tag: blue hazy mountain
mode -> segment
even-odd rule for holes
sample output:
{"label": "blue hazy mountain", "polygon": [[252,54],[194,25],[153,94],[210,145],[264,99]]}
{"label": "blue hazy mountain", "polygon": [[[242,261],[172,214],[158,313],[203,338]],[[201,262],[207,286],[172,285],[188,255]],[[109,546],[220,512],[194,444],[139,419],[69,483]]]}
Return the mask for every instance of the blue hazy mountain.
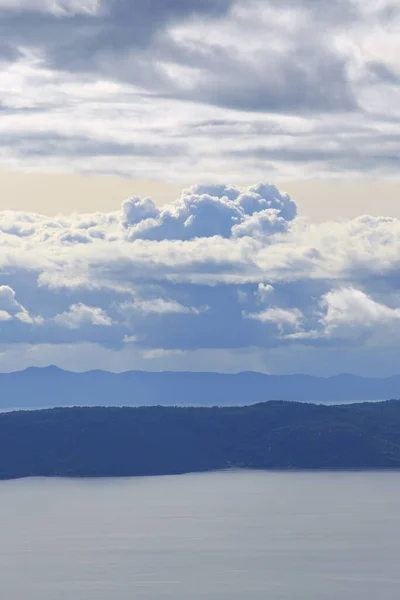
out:
{"label": "blue hazy mountain", "polygon": [[60,407],[67,406],[132,406],[149,405],[182,406],[245,405],[272,400],[281,400],[318,403],[338,403],[381,400],[400,398],[400,375],[383,379],[363,377],[347,374],[326,378],[303,375],[269,375],[252,372],[231,374],[184,372],[153,372],[131,371],[118,374],[101,371],[80,373],[68,372],[52,366],[44,368],[29,368],[23,371],[0,374],[0,409]]}

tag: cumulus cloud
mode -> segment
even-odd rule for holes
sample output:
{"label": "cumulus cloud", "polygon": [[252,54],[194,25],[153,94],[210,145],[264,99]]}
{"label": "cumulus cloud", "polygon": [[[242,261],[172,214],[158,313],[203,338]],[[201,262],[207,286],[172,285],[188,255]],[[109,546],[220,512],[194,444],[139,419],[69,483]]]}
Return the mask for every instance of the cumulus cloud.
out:
{"label": "cumulus cloud", "polygon": [[82,303],[70,305],[69,310],[55,316],[53,321],[57,324],[72,329],[78,329],[83,326],[88,324],[96,326],[101,326],[110,327],[112,324],[112,320],[101,308],[88,306]]}
{"label": "cumulus cloud", "polygon": [[16,301],[16,295],[14,290],[10,286],[4,285],[0,287],[0,306],[8,311],[13,313],[21,311],[23,307]]}
{"label": "cumulus cloud", "polygon": [[16,319],[22,323],[31,325],[36,324],[42,324],[43,320],[41,317],[32,317],[24,306],[21,305],[16,299],[16,293],[9,285],[2,285],[0,288],[0,321],[9,321]]}
{"label": "cumulus cloud", "polygon": [[287,193],[282,193],[275,185],[260,185],[242,189],[232,186],[195,186],[184,191],[180,199],[173,204],[158,209],[150,199],[141,200],[136,198],[126,201],[123,205],[123,224],[129,231],[129,239],[168,240],[186,240],[216,236],[227,237],[255,237],[284,231],[288,222],[294,219],[297,212],[296,206]]}
{"label": "cumulus cloud", "polygon": [[[387,362],[387,348],[397,349],[400,318],[400,292],[397,273],[400,250],[400,220],[365,216],[349,221],[311,224],[296,216],[296,206],[292,199],[272,184],[242,188],[231,185],[190,187],[175,203],[158,208],[150,199],[133,198],[124,202],[121,210],[110,213],[77,214],[52,218],[32,213],[0,213],[0,314],[2,341],[8,345],[29,344],[37,348],[57,344],[93,344],[110,352],[131,352],[138,364],[150,360],[158,367],[162,360],[178,368],[197,352],[226,352],[216,370],[227,364],[238,364],[237,352],[253,353],[255,369],[269,370],[261,357],[279,350],[282,357],[296,353],[299,347],[315,353],[314,369],[322,364],[327,353],[352,348],[359,358],[358,369],[373,346]],[[266,214],[273,226],[249,230],[239,236],[236,228]]]}
{"label": "cumulus cloud", "polygon": [[392,308],[382,303],[376,301],[360,290],[350,287],[331,291],[324,295],[322,299],[321,304],[325,312],[321,320],[324,327],[324,334],[328,336],[339,336],[346,337],[361,331],[372,330],[382,327],[391,327],[400,321],[400,307]]}
{"label": "cumulus cloud", "polygon": [[151,198],[146,198],[142,199],[139,197],[135,197],[126,200],[122,205],[122,222],[125,227],[128,227],[139,224],[141,221],[149,219],[156,219],[159,215],[159,211]]}
{"label": "cumulus cloud", "polygon": [[273,323],[277,326],[281,333],[283,332],[286,326],[292,329],[298,329],[301,327],[301,323],[303,319],[303,315],[300,310],[296,309],[290,309],[292,310],[276,307],[272,307],[258,313],[244,313],[244,317],[264,323]]}
{"label": "cumulus cloud", "polygon": [[387,306],[386,304],[377,301],[364,292],[353,287],[344,287],[336,289],[332,289],[321,297],[319,301],[321,311],[315,310],[315,316],[317,320],[317,328],[305,330],[300,322],[295,323],[297,331],[287,334],[284,338],[294,340],[339,340],[346,341],[357,340],[365,342],[369,339],[378,340],[382,343],[390,343],[393,335],[397,336],[400,329],[400,308]]}
{"label": "cumulus cloud", "polygon": [[[270,177],[282,180],[339,175],[386,177],[398,173],[400,109],[399,8],[389,0],[331,0],[287,2],[264,0],[0,0],[0,108],[1,114],[0,165],[14,169],[118,174],[132,178],[184,182],[199,179],[209,183],[186,189],[175,203],[159,207],[149,198],[128,198],[117,212],[52,217],[8,211],[0,213],[0,331],[8,353],[10,344],[33,346],[43,361],[44,347],[90,343],[101,351],[134,353],[139,365],[144,352],[154,365],[197,364],[186,356],[218,356],[219,365],[239,365],[238,353],[251,357],[245,365],[267,370],[301,364],[305,355],[317,370],[329,354],[332,367],[353,360],[358,369],[376,366],[370,344],[379,345],[383,370],[395,354],[400,292],[398,282],[400,223],[397,219],[362,216],[350,221],[313,225],[297,217],[296,202],[271,183],[241,188],[241,183]],[[358,347],[353,356],[344,352],[349,346]]]}

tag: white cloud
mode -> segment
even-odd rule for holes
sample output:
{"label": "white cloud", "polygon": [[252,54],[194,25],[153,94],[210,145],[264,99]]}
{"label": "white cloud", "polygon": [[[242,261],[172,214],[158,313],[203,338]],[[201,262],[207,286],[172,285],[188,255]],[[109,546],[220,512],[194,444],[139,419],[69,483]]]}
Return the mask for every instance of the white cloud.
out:
{"label": "white cloud", "polygon": [[101,0],[0,0],[0,10],[7,10],[16,13],[24,11],[30,11],[48,13],[58,17],[70,16],[78,14],[91,15],[98,13],[101,4]]}
{"label": "white cloud", "polygon": [[325,335],[330,336],[340,335],[346,337],[356,331],[361,331],[383,327],[390,327],[397,323],[400,323],[400,308],[392,308],[381,303],[375,301],[365,293],[357,289],[349,287],[331,291],[323,296],[321,304],[323,308],[326,312],[321,319],[324,329]]}
{"label": "white cloud", "polygon": [[[361,357],[368,354],[371,344],[383,350],[396,347],[400,304],[400,288],[397,275],[400,250],[400,220],[365,216],[350,221],[310,224],[296,216],[295,203],[271,186],[241,189],[233,186],[208,186],[187,189],[179,200],[165,208],[155,208],[149,200],[124,203],[124,209],[112,213],[47,217],[31,213],[0,213],[0,310],[2,341],[6,344],[70,344],[93,343],[142,354],[160,350],[190,352],[218,349],[229,353],[252,347],[262,354],[277,346],[284,355],[294,346],[319,347],[321,363],[328,347],[353,346],[361,364]],[[284,225],[282,230],[236,237],[233,224],[266,210],[277,211]],[[154,239],[144,239],[131,233],[150,221]],[[186,365],[186,354],[180,358]]]}
{"label": "white cloud", "polygon": [[8,312],[4,310],[0,310],[0,321],[7,321],[12,320],[13,317]]}
{"label": "white cloud", "polygon": [[165,300],[161,298],[156,298],[151,300],[141,300],[137,299],[130,305],[124,305],[123,308],[132,309],[144,314],[158,314],[162,315],[169,314],[199,314],[199,309],[185,306],[174,300]]}
{"label": "white cloud", "polygon": [[133,344],[137,342],[138,340],[137,336],[133,335],[125,335],[123,339],[123,343],[126,344]]}
{"label": "white cloud", "polygon": [[393,308],[378,302],[362,291],[353,287],[346,287],[331,290],[322,296],[319,302],[320,310],[316,310],[315,314],[318,319],[318,329],[302,330],[283,336],[289,340],[305,341],[328,339],[337,339],[345,341],[363,338],[365,342],[368,338],[377,339],[391,345],[393,334],[396,338],[400,332],[400,307]]}
{"label": "white cloud", "polygon": [[122,222],[125,227],[129,227],[137,224],[147,219],[156,219],[159,215],[159,211],[151,198],[146,198],[142,199],[139,197],[133,197],[123,202],[121,212]]}
{"label": "white cloud", "polygon": [[259,303],[264,303],[269,300],[271,295],[275,291],[274,287],[269,284],[260,283],[256,292],[255,295]]}
{"label": "white cloud", "polygon": [[43,325],[44,321],[43,317],[39,316],[33,317],[24,309],[19,312],[15,314],[15,319],[19,320],[21,323],[29,325]]}
{"label": "white cloud", "polygon": [[[395,354],[400,292],[398,273],[400,250],[400,220],[365,216],[350,221],[312,225],[297,217],[295,202],[272,184],[240,188],[244,181],[270,177],[285,181],[308,177],[397,177],[400,146],[400,98],[399,7],[388,0],[327,0],[280,3],[276,0],[196,0],[191,2],[156,0],[0,0],[0,165],[13,169],[118,174],[131,178],[181,182],[203,179],[209,183],[185,190],[177,202],[158,208],[150,198],[129,198],[115,213],[50,217],[31,213],[0,212],[0,315],[2,340],[6,346],[26,344],[36,349],[85,343],[96,344],[104,357],[106,344],[134,353],[139,365],[144,351],[169,365],[191,364],[187,354],[214,350],[220,364],[239,364],[232,354],[251,347],[254,364],[261,369],[265,352],[277,370],[293,356],[301,362],[300,346],[310,358],[308,365],[321,365],[328,355],[335,364],[371,365],[371,344],[379,345],[382,373],[390,362],[388,347]],[[344,352],[351,344],[354,354]]]}
{"label": "white cloud", "polygon": [[184,352],[181,350],[176,350],[156,349],[152,349],[154,350],[147,351],[143,353],[143,358],[146,360],[152,360],[163,359],[173,357],[180,357],[184,355]]}
{"label": "white cloud", "polygon": [[0,288],[0,321],[9,321],[15,319],[25,324],[32,325],[43,325],[43,320],[41,316],[32,317],[24,306],[21,305],[16,299],[16,293],[9,285],[2,285]]}
{"label": "white cloud", "polygon": [[231,186],[197,186],[184,190],[181,197],[174,203],[158,209],[149,197],[143,200],[136,198],[124,202],[122,212],[122,223],[128,230],[129,240],[141,239],[158,240],[172,239],[187,240],[218,235],[225,238],[234,237],[263,237],[286,230],[288,222],[294,219],[297,213],[297,207],[288,194],[283,193],[275,186],[270,184],[242,188]]}
{"label": "white cloud", "polygon": [[54,317],[54,321],[59,325],[72,329],[78,329],[83,326],[88,325],[110,327],[112,324],[112,320],[101,308],[88,306],[81,303],[70,306],[69,310]]}
{"label": "white cloud", "polygon": [[3,309],[14,312],[16,311],[20,311],[22,307],[16,300],[16,295],[14,290],[10,286],[6,285],[2,285],[0,288],[0,307]]}
{"label": "white cloud", "polygon": [[279,331],[283,332],[286,326],[295,330],[300,328],[303,320],[303,315],[299,309],[287,309],[276,307],[272,307],[257,313],[243,313],[246,318],[255,320],[261,323],[273,323],[278,327]]}

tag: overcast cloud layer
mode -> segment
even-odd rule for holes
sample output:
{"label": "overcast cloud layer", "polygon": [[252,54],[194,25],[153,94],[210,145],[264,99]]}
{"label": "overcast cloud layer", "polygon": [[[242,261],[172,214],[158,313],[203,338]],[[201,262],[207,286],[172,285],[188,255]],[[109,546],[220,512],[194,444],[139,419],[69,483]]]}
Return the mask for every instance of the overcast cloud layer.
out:
{"label": "overcast cloud layer", "polygon": [[257,185],[247,188],[207,184],[187,189],[175,203],[158,208],[150,198],[132,198],[125,201],[118,212],[51,218],[32,213],[0,212],[0,326],[2,349],[0,368],[7,370],[29,365],[55,363],[72,369],[105,368],[186,369],[232,371],[251,369],[272,372],[310,372],[324,374],[350,370],[360,373],[388,374],[399,370],[400,299],[398,271],[400,251],[400,220],[364,216],[352,221],[312,224],[298,217],[294,201],[273,185]]}
{"label": "overcast cloud layer", "polygon": [[0,164],[15,168],[120,174],[142,179],[159,179],[165,181],[239,181],[340,175],[389,176],[399,173],[400,63],[400,6],[390,0],[303,0],[299,1],[253,0],[0,0]]}

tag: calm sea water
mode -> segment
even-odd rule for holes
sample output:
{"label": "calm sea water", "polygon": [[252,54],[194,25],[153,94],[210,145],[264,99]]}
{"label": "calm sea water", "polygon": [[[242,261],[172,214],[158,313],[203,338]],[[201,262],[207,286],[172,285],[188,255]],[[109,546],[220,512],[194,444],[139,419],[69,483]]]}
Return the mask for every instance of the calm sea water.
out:
{"label": "calm sea water", "polygon": [[9,600],[153,600],[165,598],[172,600],[220,599],[261,600],[398,600],[400,593],[400,473],[377,472],[353,473],[277,473],[231,472],[227,473],[118,480],[55,480],[35,479],[0,483],[0,597]]}

